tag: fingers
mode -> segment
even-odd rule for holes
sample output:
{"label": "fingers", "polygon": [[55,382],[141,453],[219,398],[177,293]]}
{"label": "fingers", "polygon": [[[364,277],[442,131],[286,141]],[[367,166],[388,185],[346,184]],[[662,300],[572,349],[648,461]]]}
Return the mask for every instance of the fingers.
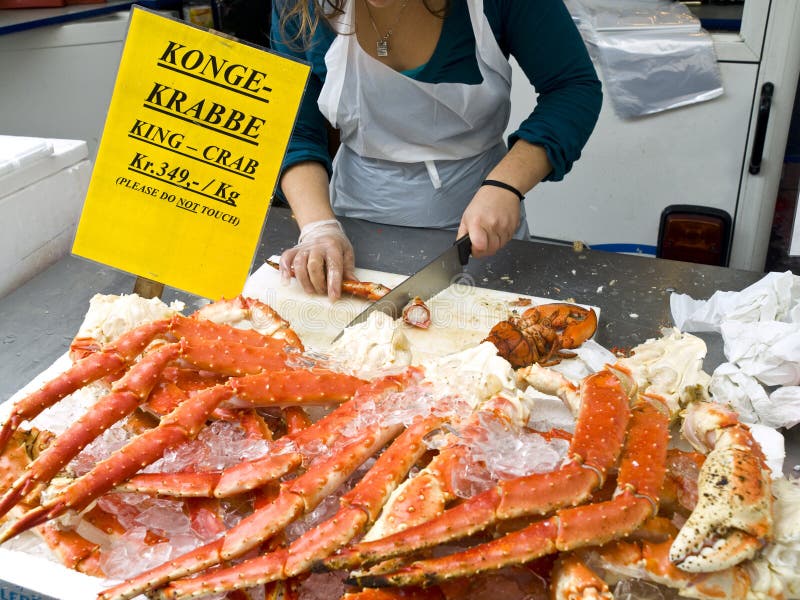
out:
{"label": "fingers", "polygon": [[309,253],[308,260],[306,264],[307,268],[308,278],[314,293],[323,294],[327,293],[327,278],[326,271],[329,265],[327,263],[327,252],[325,248],[313,248]]}
{"label": "fingers", "polygon": [[293,272],[295,277],[306,293],[316,293],[316,292],[309,270],[310,250],[299,250],[295,256],[292,265]]}
{"label": "fingers", "polygon": [[283,285],[288,285],[293,275],[293,264],[295,257],[299,250],[295,247],[287,250],[282,253],[279,262],[279,270],[281,277],[281,281]]}
{"label": "fingers", "polygon": [[338,248],[330,248],[326,255],[326,261],[325,286],[324,291],[331,300],[337,300],[341,295],[341,289],[343,277],[344,266],[344,262],[342,254]]}
{"label": "fingers", "polygon": [[[488,223],[479,220],[475,220],[465,225],[466,231],[469,235],[472,246],[472,255],[479,258],[493,255],[508,243],[513,237],[516,227],[512,228],[508,225]],[[460,228],[457,238],[462,236]]]}
{"label": "fingers", "polygon": [[493,255],[505,245],[513,236],[518,226],[520,217],[519,201],[509,194],[508,197],[497,194],[496,190],[481,188],[464,212],[458,233],[459,237],[468,232],[472,245],[472,254],[476,257],[484,257]]}

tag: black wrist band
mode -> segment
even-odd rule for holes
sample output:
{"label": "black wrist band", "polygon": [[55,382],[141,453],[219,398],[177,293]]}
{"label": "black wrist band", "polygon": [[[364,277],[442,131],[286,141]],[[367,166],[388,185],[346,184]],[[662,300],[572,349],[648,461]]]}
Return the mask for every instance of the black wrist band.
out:
{"label": "black wrist band", "polygon": [[511,185],[501,181],[496,180],[486,179],[481,184],[481,186],[492,186],[501,188],[511,192],[515,194],[521,202],[525,199],[525,196],[517,189]]}

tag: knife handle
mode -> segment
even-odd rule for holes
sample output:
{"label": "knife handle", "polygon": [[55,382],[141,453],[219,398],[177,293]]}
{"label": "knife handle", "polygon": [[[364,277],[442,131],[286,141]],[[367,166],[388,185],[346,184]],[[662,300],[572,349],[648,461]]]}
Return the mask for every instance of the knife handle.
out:
{"label": "knife handle", "polygon": [[458,239],[455,243],[456,246],[458,246],[459,256],[459,260],[462,266],[466,266],[468,262],[469,257],[471,253],[471,241],[467,233],[464,236]]}

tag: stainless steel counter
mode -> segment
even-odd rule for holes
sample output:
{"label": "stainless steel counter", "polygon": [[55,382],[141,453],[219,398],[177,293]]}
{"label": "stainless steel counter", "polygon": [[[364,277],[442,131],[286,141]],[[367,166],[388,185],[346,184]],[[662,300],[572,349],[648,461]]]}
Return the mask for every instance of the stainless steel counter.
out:
{"label": "stainless steel counter", "polygon": [[[763,273],[745,271],[588,250],[576,251],[570,247],[531,242],[514,241],[490,259],[471,259],[467,272],[477,286],[561,300],[572,300],[600,307],[601,315],[596,341],[607,347],[630,348],[659,334],[660,328],[673,325],[668,301],[673,290],[703,300],[718,290],[741,290],[763,277]],[[6,297],[0,298],[0,401],[5,400],[65,352],[87,311],[89,299],[96,293],[116,294],[132,292],[135,277],[76,257],[66,257]],[[353,243],[358,267],[405,274],[413,273],[452,243],[455,235],[450,232],[386,226],[346,219],[342,221]],[[298,231],[287,209],[273,207],[269,214],[254,266],[293,244]],[[786,473],[800,463],[800,426],[786,432],[787,446]],[[710,349],[704,366],[710,373],[723,359],[721,338],[715,334],[701,334]],[[177,298],[186,302],[190,310],[203,300],[168,287],[162,297],[166,302]]]}

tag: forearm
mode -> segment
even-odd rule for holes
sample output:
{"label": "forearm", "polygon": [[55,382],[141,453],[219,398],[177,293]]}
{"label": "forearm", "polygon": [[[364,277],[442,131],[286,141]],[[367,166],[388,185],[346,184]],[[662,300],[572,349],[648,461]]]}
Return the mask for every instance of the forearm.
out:
{"label": "forearm", "polygon": [[281,188],[293,212],[299,227],[303,226],[311,222],[331,219],[335,218],[330,205],[328,177],[326,169],[319,162],[303,162],[292,166],[285,171],[281,179]]}
{"label": "forearm", "polygon": [[525,194],[541,181],[551,172],[552,168],[545,151],[541,146],[531,144],[523,140],[518,140],[512,147],[506,155],[492,170],[487,177],[487,179],[499,180],[512,186]]}

